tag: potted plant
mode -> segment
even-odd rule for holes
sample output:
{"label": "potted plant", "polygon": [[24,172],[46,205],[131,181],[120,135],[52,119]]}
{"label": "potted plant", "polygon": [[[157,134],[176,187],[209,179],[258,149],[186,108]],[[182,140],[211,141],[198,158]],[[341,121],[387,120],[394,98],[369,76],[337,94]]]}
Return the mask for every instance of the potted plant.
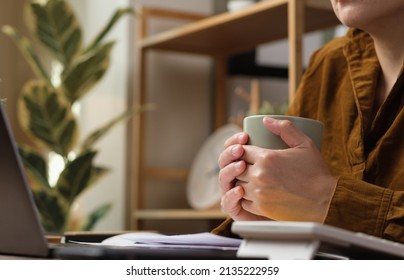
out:
{"label": "potted plant", "polygon": [[[41,218],[45,230],[52,232],[61,232],[71,229],[69,217],[72,204],[81,193],[100,179],[108,172],[107,168],[95,165],[94,160],[97,154],[94,144],[118,122],[128,119],[132,114],[141,110],[141,108],[130,109],[87,136],[84,141],[79,143],[77,117],[72,110],[74,105],[103,77],[109,67],[110,53],[115,41],[104,42],[105,37],[117,21],[123,16],[133,12],[128,8],[120,9],[115,12],[110,20],[92,41],[85,47],[82,42],[82,29],[70,5],[64,0],[50,0],[46,1],[30,1],[27,5],[26,21],[37,44],[47,52],[46,63],[41,59],[32,42],[10,26],[3,26],[2,31],[11,37],[36,75],[36,79],[28,80],[23,87],[18,100],[18,118],[23,131],[31,137],[33,145],[19,145],[19,149]],[[87,216],[76,229],[89,230],[107,213],[112,205],[106,204],[100,206]],[[49,159],[50,154],[62,159],[64,167],[55,183],[50,182],[48,173],[50,164]]]}

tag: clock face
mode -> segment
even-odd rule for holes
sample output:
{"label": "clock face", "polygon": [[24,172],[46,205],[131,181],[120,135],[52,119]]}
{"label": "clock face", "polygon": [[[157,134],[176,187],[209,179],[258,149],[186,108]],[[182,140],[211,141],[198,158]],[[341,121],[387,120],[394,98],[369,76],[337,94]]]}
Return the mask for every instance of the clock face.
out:
{"label": "clock face", "polygon": [[218,162],[219,155],[224,149],[224,142],[231,136],[243,130],[234,124],[228,124],[218,129],[211,135],[208,138],[202,145],[192,163],[187,183],[187,196],[188,202],[192,208],[201,210],[218,207],[221,198],[218,180],[219,169]]}

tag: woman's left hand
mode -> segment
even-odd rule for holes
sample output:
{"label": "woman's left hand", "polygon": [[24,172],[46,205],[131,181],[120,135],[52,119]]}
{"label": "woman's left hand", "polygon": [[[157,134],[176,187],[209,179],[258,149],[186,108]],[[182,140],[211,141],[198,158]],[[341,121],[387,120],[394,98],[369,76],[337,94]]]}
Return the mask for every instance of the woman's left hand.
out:
{"label": "woman's left hand", "polygon": [[264,124],[267,129],[280,136],[290,148],[282,150],[271,150],[249,145],[243,146],[244,153],[241,159],[247,163],[247,167],[244,173],[237,177],[239,184],[244,190],[244,198],[241,204],[246,211],[275,220],[283,220],[323,222],[325,218],[331,198],[333,194],[337,180],[330,172],[319,151],[309,137],[302,132],[289,121],[285,120],[277,120],[270,118],[264,118]]}

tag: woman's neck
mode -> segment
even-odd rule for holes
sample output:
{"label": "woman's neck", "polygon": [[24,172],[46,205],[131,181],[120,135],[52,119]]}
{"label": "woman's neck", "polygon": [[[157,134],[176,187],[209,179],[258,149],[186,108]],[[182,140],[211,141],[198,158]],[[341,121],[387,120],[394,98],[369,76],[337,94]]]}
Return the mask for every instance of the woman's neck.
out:
{"label": "woman's neck", "polygon": [[384,78],[386,85],[387,90],[391,90],[399,75],[403,67],[404,57],[404,42],[400,45],[385,43],[387,42],[375,40],[375,46],[379,61],[381,66],[382,72],[382,77]]}
{"label": "woman's neck", "polygon": [[386,32],[386,28],[384,32],[375,33],[371,34],[374,41],[376,51],[381,67],[381,72],[378,89],[377,96],[379,100],[380,104],[385,100],[391,91],[399,76],[403,68],[404,62],[404,28],[395,28],[395,32]]}

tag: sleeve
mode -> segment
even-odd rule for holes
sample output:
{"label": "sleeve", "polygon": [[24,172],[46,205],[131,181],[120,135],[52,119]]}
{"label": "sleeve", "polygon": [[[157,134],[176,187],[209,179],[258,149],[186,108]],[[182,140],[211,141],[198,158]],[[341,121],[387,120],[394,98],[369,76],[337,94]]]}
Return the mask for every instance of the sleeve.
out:
{"label": "sleeve", "polygon": [[384,188],[359,180],[347,177],[340,177],[326,217],[324,223],[356,232],[360,232],[404,243],[404,192]]}

